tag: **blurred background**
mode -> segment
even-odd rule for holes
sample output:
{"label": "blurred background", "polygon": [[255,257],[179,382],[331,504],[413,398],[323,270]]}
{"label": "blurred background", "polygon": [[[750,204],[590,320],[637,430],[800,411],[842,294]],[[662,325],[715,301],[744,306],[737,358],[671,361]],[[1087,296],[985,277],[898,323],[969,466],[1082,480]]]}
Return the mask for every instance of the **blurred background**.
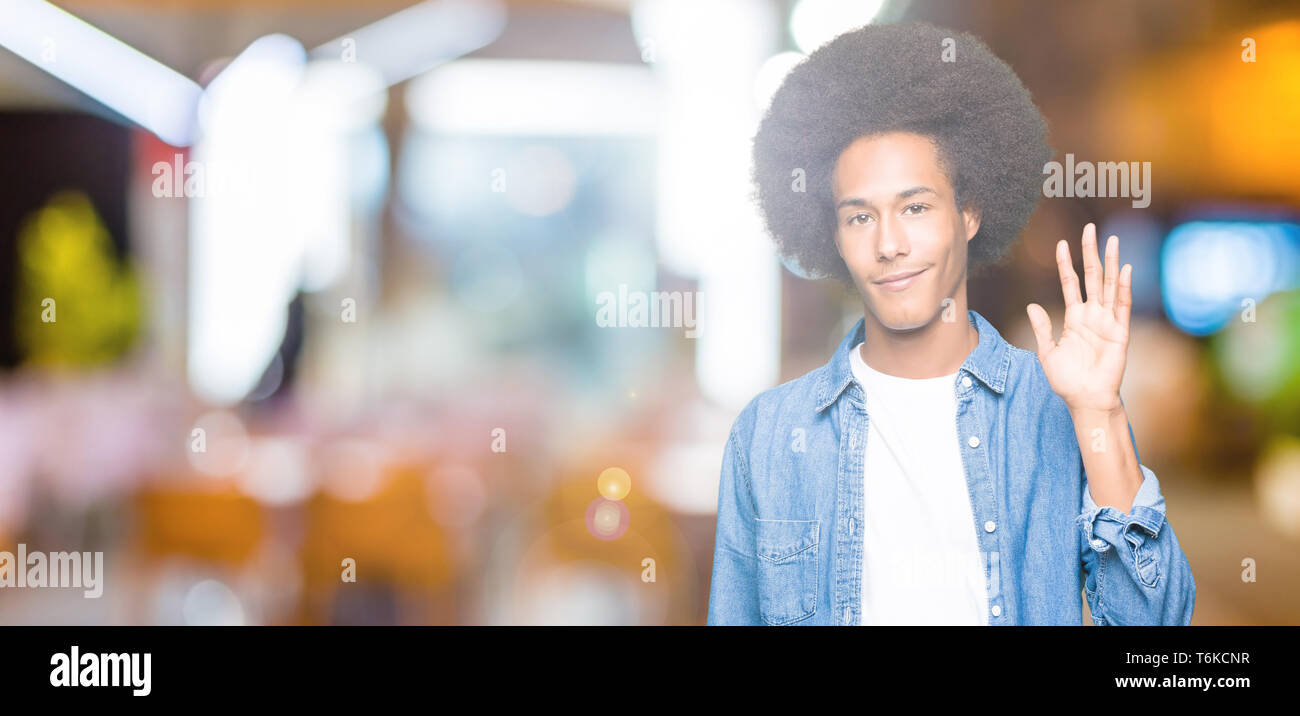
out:
{"label": "blurred background", "polygon": [[0,21],[0,550],[104,552],[103,597],[87,600],[80,589],[0,589],[1,624],[704,624],[722,449],[732,420],[755,393],[823,365],[863,307],[833,282],[805,280],[776,257],[748,198],[749,137],[785,70],[829,38],[865,23],[920,19],[974,33],[1014,67],[1047,115],[1057,160],[1151,162],[1151,204],[1137,209],[1128,198],[1045,198],[1009,261],[972,278],[969,301],[1015,345],[1034,347],[1023,306],[1033,300],[1062,315],[1053,244],[1097,220],[1101,236],[1119,234],[1135,281],[1134,327],[1123,391],[1143,462],[1155,470],[1198,585],[1194,624],[1300,624],[1300,102],[1300,9],[1286,0],[1048,3],[983,0],[535,0],[487,1],[199,0],[2,0]]}

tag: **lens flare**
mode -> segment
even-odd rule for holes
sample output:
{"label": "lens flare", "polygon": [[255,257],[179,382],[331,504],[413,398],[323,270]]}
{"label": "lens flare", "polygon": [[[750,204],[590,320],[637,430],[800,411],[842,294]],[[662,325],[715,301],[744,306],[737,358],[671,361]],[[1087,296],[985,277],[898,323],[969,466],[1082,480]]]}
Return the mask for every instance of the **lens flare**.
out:
{"label": "lens flare", "polygon": [[585,519],[588,530],[593,536],[603,540],[613,540],[622,536],[627,530],[630,520],[630,512],[625,504],[620,501],[610,500],[602,497],[598,497],[590,503],[586,511]]}
{"label": "lens flare", "polygon": [[600,495],[609,500],[617,501],[623,499],[629,494],[631,485],[630,475],[623,469],[619,467],[610,467],[601,472],[598,478],[598,490]]}

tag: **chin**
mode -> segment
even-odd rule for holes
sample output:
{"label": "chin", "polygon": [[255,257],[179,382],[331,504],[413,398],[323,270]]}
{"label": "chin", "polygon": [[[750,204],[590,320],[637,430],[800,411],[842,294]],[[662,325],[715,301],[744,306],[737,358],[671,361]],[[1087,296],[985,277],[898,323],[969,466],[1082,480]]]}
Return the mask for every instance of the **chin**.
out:
{"label": "chin", "polygon": [[871,312],[880,324],[888,330],[900,332],[911,331],[925,327],[934,321],[938,313],[918,310],[909,300],[908,302],[897,302],[902,305],[881,305],[877,303],[871,306]]}
{"label": "chin", "polygon": [[895,332],[908,332],[917,330],[923,328],[932,321],[922,319],[918,320],[910,319],[899,319],[888,323],[882,322],[882,325],[888,329]]}

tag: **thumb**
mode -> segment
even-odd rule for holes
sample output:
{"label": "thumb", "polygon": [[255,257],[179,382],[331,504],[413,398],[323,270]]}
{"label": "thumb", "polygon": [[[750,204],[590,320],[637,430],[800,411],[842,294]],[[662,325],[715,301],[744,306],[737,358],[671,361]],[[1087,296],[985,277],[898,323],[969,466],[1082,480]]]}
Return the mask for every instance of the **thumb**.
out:
{"label": "thumb", "polygon": [[1037,343],[1039,357],[1044,355],[1056,346],[1052,336],[1052,329],[1051,320],[1046,311],[1039,304],[1031,303],[1026,306],[1028,315]]}

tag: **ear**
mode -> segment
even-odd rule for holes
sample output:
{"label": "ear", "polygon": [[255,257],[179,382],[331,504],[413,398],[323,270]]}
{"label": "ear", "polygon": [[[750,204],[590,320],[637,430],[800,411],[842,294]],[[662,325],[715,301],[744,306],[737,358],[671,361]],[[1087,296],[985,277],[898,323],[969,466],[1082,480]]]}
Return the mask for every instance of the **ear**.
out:
{"label": "ear", "polygon": [[978,208],[972,203],[968,203],[962,211],[962,216],[967,239],[968,243],[978,232],[981,220],[981,214]]}

